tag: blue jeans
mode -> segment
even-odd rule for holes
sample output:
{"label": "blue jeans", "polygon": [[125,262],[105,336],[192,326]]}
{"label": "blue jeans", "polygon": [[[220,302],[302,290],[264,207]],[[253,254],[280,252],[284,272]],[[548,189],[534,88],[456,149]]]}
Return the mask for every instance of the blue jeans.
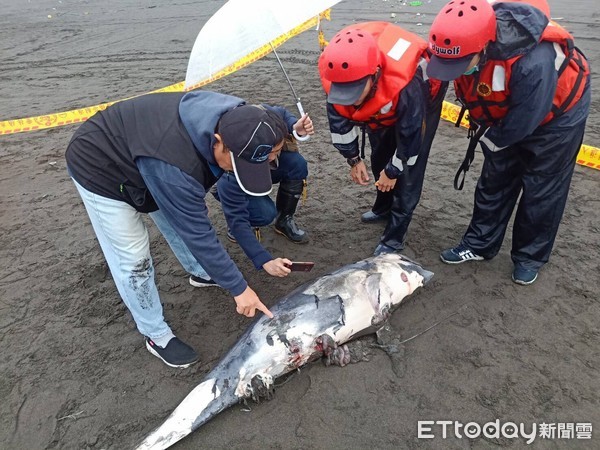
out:
{"label": "blue jeans", "polygon": [[[271,177],[273,184],[276,184],[285,181],[302,180],[306,178],[308,174],[307,163],[303,156],[298,152],[289,152],[285,151],[279,156],[277,169],[271,169]],[[248,196],[249,203],[248,208],[251,226],[256,227],[266,226],[272,223],[275,219],[278,212],[275,204],[269,196]]]}
{"label": "blue jeans", "polygon": [[[141,214],[125,202],[110,199],[90,192],[73,180],[83,202],[121,298],[131,313],[140,333],[153,339],[158,339],[173,332],[163,318],[163,311],[154,277],[155,273],[150,253],[148,233]],[[150,215],[185,270],[191,274],[205,278],[209,277],[159,210]]]}

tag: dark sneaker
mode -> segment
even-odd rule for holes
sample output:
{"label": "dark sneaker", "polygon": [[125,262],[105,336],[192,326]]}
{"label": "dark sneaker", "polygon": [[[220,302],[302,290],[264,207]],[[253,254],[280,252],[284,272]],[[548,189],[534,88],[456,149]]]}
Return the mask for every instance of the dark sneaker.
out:
{"label": "dark sneaker", "polygon": [[188,345],[176,337],[174,337],[170,340],[165,348],[160,348],[151,338],[145,337],[146,347],[150,353],[162,360],[166,364],[171,367],[178,368],[186,368],[199,360],[197,353]]}
{"label": "dark sneaker", "polygon": [[192,286],[197,287],[209,287],[214,286],[219,287],[219,286],[214,280],[210,279],[205,279],[194,275],[190,275],[189,282]]}
{"label": "dark sneaker", "polygon": [[480,261],[484,259],[483,257],[476,254],[463,244],[459,244],[459,245],[453,248],[449,249],[443,251],[440,255],[442,262],[449,264],[459,264],[468,261]]}
{"label": "dark sneaker", "polygon": [[377,214],[370,210],[366,212],[361,215],[361,221],[364,223],[371,223],[375,222],[384,221],[388,219],[390,215],[390,213],[388,212],[380,214]]}
{"label": "dark sneaker", "polygon": [[229,229],[228,228],[226,236],[229,241],[233,243],[237,243],[237,241]]}
{"label": "dark sneaker", "polygon": [[538,273],[536,270],[528,269],[523,267],[519,265],[515,265],[514,270],[512,276],[512,280],[516,283],[522,285],[529,285],[533,283],[537,279]]}
{"label": "dark sneaker", "polygon": [[[258,242],[261,242],[262,238],[261,239],[261,234],[260,227],[253,227],[253,231]],[[237,241],[229,229],[228,228],[226,236],[228,240],[232,242],[233,243],[237,243]]]}

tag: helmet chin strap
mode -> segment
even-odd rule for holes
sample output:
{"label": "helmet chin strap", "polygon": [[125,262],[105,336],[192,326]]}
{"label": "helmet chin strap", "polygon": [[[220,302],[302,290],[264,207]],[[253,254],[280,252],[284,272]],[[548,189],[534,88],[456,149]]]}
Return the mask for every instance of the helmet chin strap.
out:
{"label": "helmet chin strap", "polygon": [[479,67],[484,66],[488,59],[487,54],[487,44],[482,51],[481,55],[480,60],[478,63]]}
{"label": "helmet chin strap", "polygon": [[371,76],[372,86],[364,100],[357,106],[355,106],[355,109],[358,110],[375,95],[377,88],[377,84],[379,79],[381,75],[381,68],[382,67],[378,66],[376,72],[372,75]]}

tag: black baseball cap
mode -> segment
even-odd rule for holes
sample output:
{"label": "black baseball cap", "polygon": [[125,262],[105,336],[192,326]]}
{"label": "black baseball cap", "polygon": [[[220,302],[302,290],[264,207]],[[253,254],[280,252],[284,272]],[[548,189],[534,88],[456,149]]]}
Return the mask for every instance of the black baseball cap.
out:
{"label": "black baseball cap", "polygon": [[367,76],[355,81],[349,82],[332,82],[331,84],[330,91],[327,98],[328,103],[347,106],[348,105],[353,105],[360,97],[364,90],[367,83],[371,76],[372,75],[367,75]]}
{"label": "black baseball cap", "polygon": [[436,55],[432,55],[426,69],[427,76],[430,78],[437,79],[443,81],[451,81],[461,76],[466,70],[477,53],[458,58],[444,58]]}
{"label": "black baseball cap", "polygon": [[225,113],[220,119],[217,132],[221,137],[225,146],[229,149],[232,155],[232,162],[235,176],[242,190],[249,195],[260,196],[270,194],[272,187],[271,176],[268,157],[272,150],[282,139],[280,133],[278,133],[275,118],[264,109],[255,105],[241,105]]}

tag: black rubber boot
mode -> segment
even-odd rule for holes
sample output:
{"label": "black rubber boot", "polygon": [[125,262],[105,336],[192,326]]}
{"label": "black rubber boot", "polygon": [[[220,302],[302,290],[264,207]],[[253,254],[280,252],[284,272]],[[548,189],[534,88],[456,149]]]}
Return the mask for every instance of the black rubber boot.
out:
{"label": "black rubber boot", "polygon": [[308,242],[308,236],[306,232],[298,227],[293,216],[295,212],[304,187],[304,180],[293,180],[291,181],[282,181],[279,187],[276,200],[276,204],[278,215],[275,224],[275,231],[284,236],[294,243],[303,244]]}

